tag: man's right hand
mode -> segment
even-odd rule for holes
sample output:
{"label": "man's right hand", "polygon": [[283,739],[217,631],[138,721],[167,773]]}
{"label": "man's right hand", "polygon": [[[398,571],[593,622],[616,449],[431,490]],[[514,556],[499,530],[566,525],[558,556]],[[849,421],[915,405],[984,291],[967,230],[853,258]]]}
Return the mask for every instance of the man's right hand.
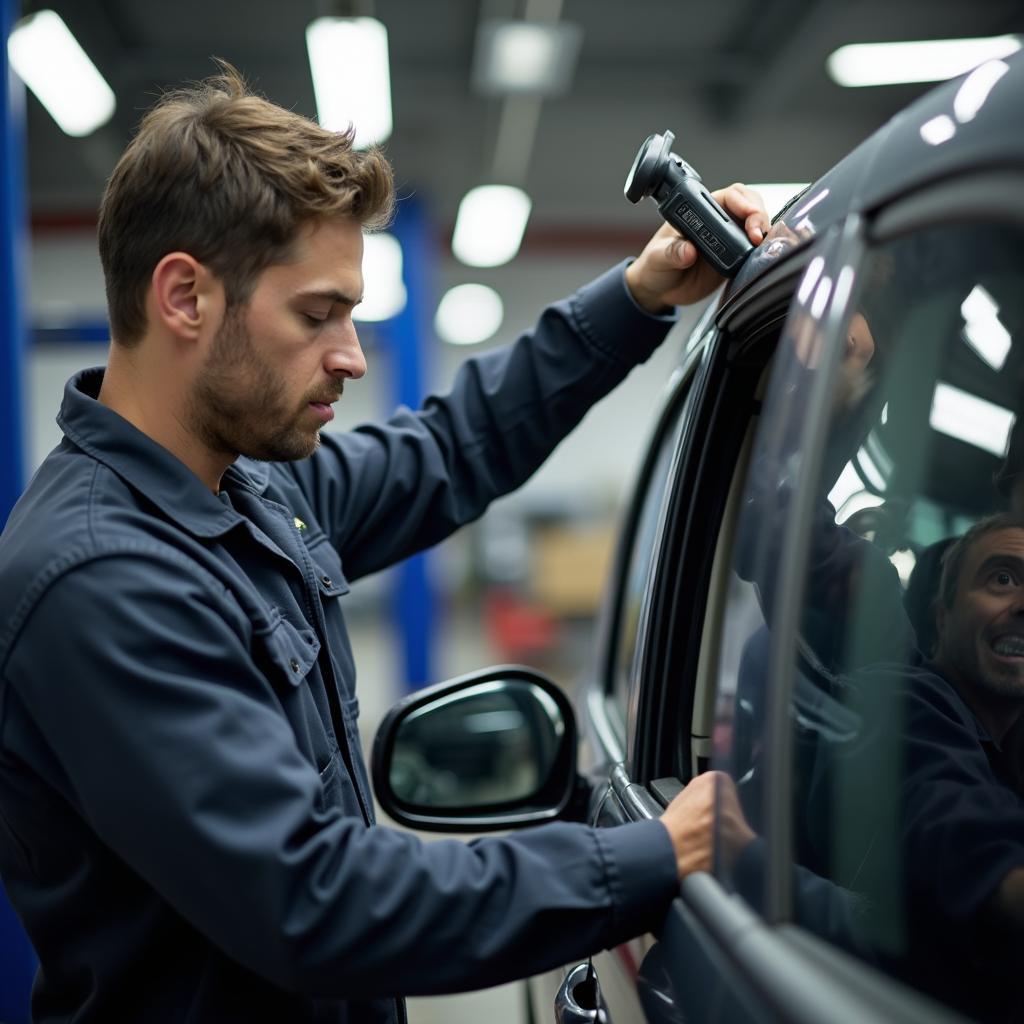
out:
{"label": "man's right hand", "polygon": [[715,862],[715,841],[720,843],[719,860],[728,868],[742,850],[756,837],[743,815],[734,782],[728,774],[718,771],[708,771],[696,777],[673,799],[660,818],[669,832],[676,855],[678,873],[680,880],[693,872],[713,870]]}

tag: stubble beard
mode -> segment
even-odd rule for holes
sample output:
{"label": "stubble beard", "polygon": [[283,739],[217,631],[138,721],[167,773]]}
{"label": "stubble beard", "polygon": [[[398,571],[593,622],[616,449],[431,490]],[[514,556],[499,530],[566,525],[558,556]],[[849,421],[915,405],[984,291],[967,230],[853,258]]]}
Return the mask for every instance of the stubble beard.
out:
{"label": "stubble beard", "polygon": [[275,375],[260,359],[244,322],[245,306],[236,306],[227,310],[223,323],[214,340],[210,355],[198,376],[189,399],[186,413],[190,427],[205,446],[216,453],[245,456],[262,461],[293,461],[310,457],[320,444],[319,431],[303,430],[298,422],[299,412],[288,409]]}

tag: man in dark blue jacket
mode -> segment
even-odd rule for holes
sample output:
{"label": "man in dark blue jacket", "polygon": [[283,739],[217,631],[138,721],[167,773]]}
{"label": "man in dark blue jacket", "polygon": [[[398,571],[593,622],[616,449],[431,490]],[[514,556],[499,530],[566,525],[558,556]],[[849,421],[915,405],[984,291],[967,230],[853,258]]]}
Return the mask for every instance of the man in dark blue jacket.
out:
{"label": "man in dark blue jacket", "polygon": [[[351,315],[362,294],[362,229],[385,222],[393,203],[390,170],[380,155],[250,94],[230,69],[217,79],[163,98],[145,119],[109,181],[98,224],[113,339],[107,368],[82,372],[68,383],[59,418],[65,437],[36,474],[0,539],[0,873],[42,961],[32,1003],[36,1019],[51,1021],[388,1021],[404,1015],[396,996],[483,987],[553,967],[657,926],[681,874],[709,866],[686,842],[711,814],[712,784],[690,786],[659,820],[602,831],[559,823],[513,838],[431,843],[376,825],[356,728],[355,672],[340,605],[348,583],[437,542],[528,477],[588,409],[657,346],[673,321],[671,306],[703,297],[719,282],[690,247],[664,228],[640,256],[545,311],[535,330],[509,349],[468,361],[450,393],[343,436],[320,437],[346,382],[366,371]],[[755,197],[736,185],[718,196],[758,242],[768,221]]]}

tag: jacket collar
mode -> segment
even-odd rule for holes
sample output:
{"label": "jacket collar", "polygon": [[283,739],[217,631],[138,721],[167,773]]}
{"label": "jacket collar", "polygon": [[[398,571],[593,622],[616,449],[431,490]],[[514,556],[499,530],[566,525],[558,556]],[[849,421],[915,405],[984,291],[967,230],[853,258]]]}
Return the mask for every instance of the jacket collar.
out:
{"label": "jacket collar", "polygon": [[[239,514],[220,501],[184,463],[117,413],[97,401],[104,370],[100,367],[81,371],[67,382],[57,422],[67,438],[86,453],[109,468],[159,508],[169,518],[196,536],[213,537],[225,533],[244,520]],[[262,494],[269,480],[270,465],[240,458],[228,469],[227,477]]]}

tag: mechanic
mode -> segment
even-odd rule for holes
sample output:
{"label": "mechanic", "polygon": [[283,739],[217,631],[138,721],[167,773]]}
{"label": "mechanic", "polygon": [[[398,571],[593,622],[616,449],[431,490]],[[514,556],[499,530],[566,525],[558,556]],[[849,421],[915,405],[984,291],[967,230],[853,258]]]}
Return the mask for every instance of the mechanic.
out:
{"label": "mechanic", "polygon": [[[543,313],[536,327],[508,349],[467,361],[450,393],[343,435],[320,436],[345,385],[366,371],[351,315],[362,294],[362,228],[383,224],[392,209],[392,173],[383,157],[249,92],[226,64],[218,77],[164,96],[146,116],[108,182],[98,221],[112,335],[108,366],[79,373],[67,385],[59,417],[65,439],[44,462],[10,517],[0,547],[0,875],[40,957],[32,1013],[46,1021],[388,1021],[405,1018],[400,996],[479,988],[540,972],[657,927],[682,875],[711,863],[691,837],[711,819],[715,788],[707,779],[684,790],[658,820],[603,831],[556,823],[510,838],[432,842],[376,825],[356,727],[355,671],[340,606],[349,580],[374,572],[441,540],[527,478],[593,404],[651,354],[676,319],[670,307],[704,298],[721,282],[690,246],[663,226],[635,262],[618,267]],[[759,198],[738,184],[715,194],[757,244],[769,222]]]}

